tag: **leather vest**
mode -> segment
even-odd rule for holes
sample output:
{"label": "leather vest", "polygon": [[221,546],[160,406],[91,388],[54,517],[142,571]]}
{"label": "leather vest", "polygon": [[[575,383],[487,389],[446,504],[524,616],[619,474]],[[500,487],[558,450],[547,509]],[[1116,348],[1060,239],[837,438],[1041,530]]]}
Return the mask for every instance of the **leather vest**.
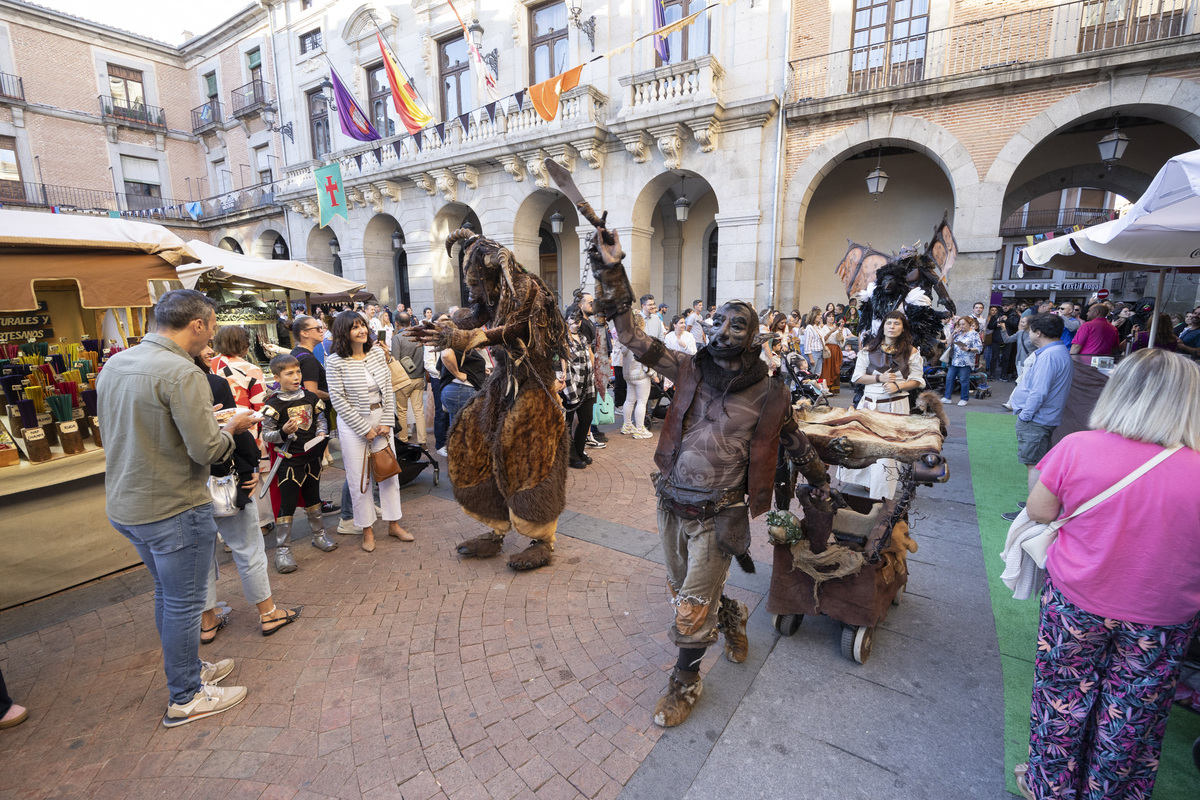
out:
{"label": "leather vest", "polygon": [[[770,509],[781,432],[790,410],[790,394],[779,378],[767,377],[768,385],[765,402],[750,442],[747,504],[751,517],[756,517]],[[694,400],[701,378],[701,373],[691,360],[686,360],[680,366],[676,381],[674,398],[670,404],[653,460],[664,477],[671,475],[679,454],[684,419]]]}

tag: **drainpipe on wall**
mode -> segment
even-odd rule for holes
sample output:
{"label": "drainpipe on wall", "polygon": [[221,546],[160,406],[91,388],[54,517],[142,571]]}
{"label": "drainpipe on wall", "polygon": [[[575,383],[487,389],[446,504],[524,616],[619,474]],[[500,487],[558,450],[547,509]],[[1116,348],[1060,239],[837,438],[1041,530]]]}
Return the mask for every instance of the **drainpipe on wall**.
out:
{"label": "drainpipe on wall", "polygon": [[787,0],[785,7],[783,56],[781,74],[781,88],[778,115],[777,146],[776,152],[777,158],[772,198],[773,198],[769,276],[768,304],[773,307],[776,297],[777,269],[779,254],[779,227],[782,201],[781,192],[784,163],[785,104],[786,100],[790,50],[790,22],[793,0]]}
{"label": "drainpipe on wall", "polygon": [[[266,10],[268,19],[268,34],[270,42],[270,50],[276,95],[275,101],[278,107],[277,116],[278,125],[282,128],[283,108],[282,110],[281,86],[279,75],[274,24],[274,8],[268,0],[257,0],[259,5]],[[291,236],[289,207],[285,204],[280,204],[284,215],[285,229],[288,242],[288,252],[289,258],[294,258],[295,242]],[[282,133],[271,132],[271,149],[274,150],[275,140],[279,142],[281,152],[285,154],[283,158],[275,157],[277,164],[281,165],[278,169],[282,173],[286,166],[286,147]],[[284,176],[280,174],[275,179],[277,187]],[[305,258],[310,257],[305,246]]]}

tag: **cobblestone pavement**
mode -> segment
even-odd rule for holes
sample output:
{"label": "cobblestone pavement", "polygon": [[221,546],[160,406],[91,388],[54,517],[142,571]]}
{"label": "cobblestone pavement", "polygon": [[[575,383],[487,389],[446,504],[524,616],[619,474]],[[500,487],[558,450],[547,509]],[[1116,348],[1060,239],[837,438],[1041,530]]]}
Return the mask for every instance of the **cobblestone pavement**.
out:
{"label": "cobblestone pavement", "polygon": [[[225,714],[168,731],[159,725],[167,697],[147,575],[142,568],[55,599],[0,613],[0,627],[29,631],[0,644],[0,664],[12,696],[30,709],[30,721],[0,735],[0,798],[186,798],[616,798],[662,735],[650,716],[675,657],[664,632],[671,618],[662,566],[652,560],[561,535],[553,566],[530,573],[513,573],[503,560],[527,542],[512,534],[502,556],[490,560],[460,559],[453,547],[481,530],[451,501],[443,470],[442,486],[432,490],[429,470],[403,490],[405,524],[418,541],[405,545],[377,530],[379,545],[373,554],[362,552],[355,536],[339,536],[340,549],[326,555],[297,541],[298,572],[269,576],[279,606],[304,605],[300,621],[268,639],[259,634],[253,608],[244,601],[232,563],[223,566],[218,595],[235,609],[230,623],[201,655],[206,661],[231,656],[238,665],[225,684],[249,686],[248,700]],[[655,440],[636,441],[612,431],[608,449],[593,451],[594,466],[569,473],[569,505],[574,529],[616,524],[649,552],[656,543],[653,497],[648,477]],[[323,481],[326,496],[336,497],[342,472],[331,468]],[[757,608],[761,594],[731,587],[731,594]]]}
{"label": "cobblestone pavement", "polygon": [[[238,667],[224,683],[249,687],[248,700],[225,714],[168,731],[159,725],[167,698],[147,572],[141,567],[0,615],[0,664],[12,696],[31,709],[28,723],[0,733],[0,798],[455,798],[685,798],[1003,798],[1002,692],[995,632],[983,572],[961,409],[950,408],[952,483],[922,491],[914,508],[922,551],[909,559],[912,576],[903,612],[887,618],[870,664],[855,666],[838,655],[839,624],[825,617],[808,620],[796,637],[780,638],[765,607],[772,557],[762,518],[752,523],[755,575],[732,571],[727,592],[750,606],[750,659],[743,665],[728,664],[715,646],[704,661],[705,693],[687,725],[663,732],[650,715],[676,656],[664,633],[671,620],[649,476],[656,439],[635,440],[612,429],[590,468],[571,472],[554,564],[532,573],[513,573],[504,561],[526,541],[512,534],[500,558],[459,559],[454,545],[482,531],[453,503],[444,468],[437,488],[428,469],[402,490],[405,524],[418,541],[403,545],[377,526],[377,551],[362,553],[355,536],[339,536],[340,549],[326,555],[297,540],[298,572],[269,577],[280,606],[305,605],[301,620],[266,640],[225,554],[217,595],[235,609],[229,625],[200,655],[210,661],[232,656]],[[322,481],[326,498],[338,496],[343,473],[331,467]],[[1007,390],[971,409],[998,412]]]}

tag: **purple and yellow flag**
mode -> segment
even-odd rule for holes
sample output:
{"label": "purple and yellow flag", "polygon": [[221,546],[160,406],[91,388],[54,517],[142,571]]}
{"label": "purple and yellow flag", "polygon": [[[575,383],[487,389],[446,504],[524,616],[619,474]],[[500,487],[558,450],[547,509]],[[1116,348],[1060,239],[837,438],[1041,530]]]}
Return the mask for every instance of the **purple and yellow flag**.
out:
{"label": "purple and yellow flag", "polygon": [[331,80],[334,88],[335,98],[339,119],[343,132],[352,138],[361,141],[371,141],[380,139],[381,137],[364,114],[349,91],[340,80],[336,72],[331,69]]}
{"label": "purple and yellow flag", "polygon": [[[655,35],[653,40],[654,42],[654,49],[664,65],[670,63],[670,51],[669,42],[666,36],[659,35]],[[663,0],[651,0],[652,4],[654,30],[662,29],[666,24]]]}

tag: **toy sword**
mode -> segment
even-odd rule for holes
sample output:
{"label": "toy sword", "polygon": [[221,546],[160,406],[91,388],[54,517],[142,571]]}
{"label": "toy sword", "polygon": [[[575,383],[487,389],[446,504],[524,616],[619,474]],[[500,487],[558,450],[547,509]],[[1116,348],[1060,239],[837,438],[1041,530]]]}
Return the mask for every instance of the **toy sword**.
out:
{"label": "toy sword", "polygon": [[283,443],[273,464],[268,474],[260,487],[258,495],[260,498],[265,496],[280,466],[285,459],[285,455],[289,446],[294,439],[296,434],[294,433],[287,436]]}

